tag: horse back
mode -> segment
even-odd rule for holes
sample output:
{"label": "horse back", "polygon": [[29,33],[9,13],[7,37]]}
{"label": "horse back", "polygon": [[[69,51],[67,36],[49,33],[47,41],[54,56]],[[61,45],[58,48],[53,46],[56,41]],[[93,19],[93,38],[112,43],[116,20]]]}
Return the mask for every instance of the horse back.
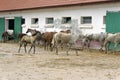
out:
{"label": "horse back", "polygon": [[51,41],[53,37],[53,35],[57,32],[46,32],[43,34],[43,38],[46,40],[50,40]]}

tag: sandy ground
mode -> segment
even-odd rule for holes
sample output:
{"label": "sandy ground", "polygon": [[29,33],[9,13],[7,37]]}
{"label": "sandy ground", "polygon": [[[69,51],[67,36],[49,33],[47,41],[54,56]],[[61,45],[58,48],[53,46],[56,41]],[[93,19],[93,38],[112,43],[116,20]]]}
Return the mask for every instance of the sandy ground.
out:
{"label": "sandy ground", "polygon": [[[24,51],[23,47],[20,53],[16,52],[18,51],[18,46],[20,45],[13,43],[0,43],[0,80],[120,80],[120,57],[119,53],[114,55],[112,54],[107,54],[96,51],[95,50],[90,52],[86,50],[82,51],[79,51],[79,56],[76,56],[75,51],[71,50],[69,56],[66,55],[64,50],[60,51],[58,56],[57,54],[56,56],[55,52],[45,51],[43,48],[39,47],[36,48],[36,54],[32,54],[24,53]],[[27,49],[29,48],[28,46]]]}

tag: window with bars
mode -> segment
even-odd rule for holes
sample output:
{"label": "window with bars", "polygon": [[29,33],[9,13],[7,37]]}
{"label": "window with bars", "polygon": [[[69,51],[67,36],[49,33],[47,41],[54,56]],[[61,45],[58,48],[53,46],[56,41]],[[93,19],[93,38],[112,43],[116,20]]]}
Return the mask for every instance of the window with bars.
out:
{"label": "window with bars", "polygon": [[52,18],[46,18],[46,24],[53,24],[54,22],[54,18],[50,17]]}
{"label": "window with bars", "polygon": [[90,16],[83,16],[85,17],[81,17],[81,24],[91,24],[92,22],[92,17]]}

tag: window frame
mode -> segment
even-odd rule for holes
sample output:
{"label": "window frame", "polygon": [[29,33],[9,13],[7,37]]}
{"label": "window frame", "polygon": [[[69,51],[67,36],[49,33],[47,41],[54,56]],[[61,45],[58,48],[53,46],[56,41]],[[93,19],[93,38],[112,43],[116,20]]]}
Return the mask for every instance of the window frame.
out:
{"label": "window frame", "polygon": [[72,18],[70,17],[62,17],[62,24],[71,24]]}
{"label": "window frame", "polygon": [[25,24],[25,18],[22,18],[21,24]]}
{"label": "window frame", "polygon": [[[81,21],[80,19],[81,23],[82,24],[92,24],[92,16],[81,16]],[[90,21],[87,20],[90,19]],[[86,19],[86,20],[85,21],[85,19]]]}
{"label": "window frame", "polygon": [[31,24],[38,24],[39,19],[37,18],[31,18]]}
{"label": "window frame", "polygon": [[[52,17],[46,17],[45,20],[45,24],[54,24],[54,18]],[[49,23],[49,19],[53,19],[50,21]],[[52,21],[52,22],[51,23],[51,21]]]}

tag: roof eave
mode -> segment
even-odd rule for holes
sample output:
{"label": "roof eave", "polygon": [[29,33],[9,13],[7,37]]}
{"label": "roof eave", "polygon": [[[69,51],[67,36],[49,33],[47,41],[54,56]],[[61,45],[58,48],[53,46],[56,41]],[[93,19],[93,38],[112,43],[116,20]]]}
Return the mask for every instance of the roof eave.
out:
{"label": "roof eave", "polygon": [[0,10],[0,12],[4,12],[15,11],[21,11],[26,10],[39,9],[51,8],[62,7],[66,7],[75,6],[79,6],[77,5],[82,6],[86,5],[97,4],[108,3],[115,2],[113,3],[120,1],[118,0],[119,1],[115,0],[116,1],[112,0],[114,1],[109,0],[107,1],[102,1],[94,2],[82,3],[78,3],[70,4],[56,5],[45,6],[37,7],[26,8],[14,9],[4,10]]}

